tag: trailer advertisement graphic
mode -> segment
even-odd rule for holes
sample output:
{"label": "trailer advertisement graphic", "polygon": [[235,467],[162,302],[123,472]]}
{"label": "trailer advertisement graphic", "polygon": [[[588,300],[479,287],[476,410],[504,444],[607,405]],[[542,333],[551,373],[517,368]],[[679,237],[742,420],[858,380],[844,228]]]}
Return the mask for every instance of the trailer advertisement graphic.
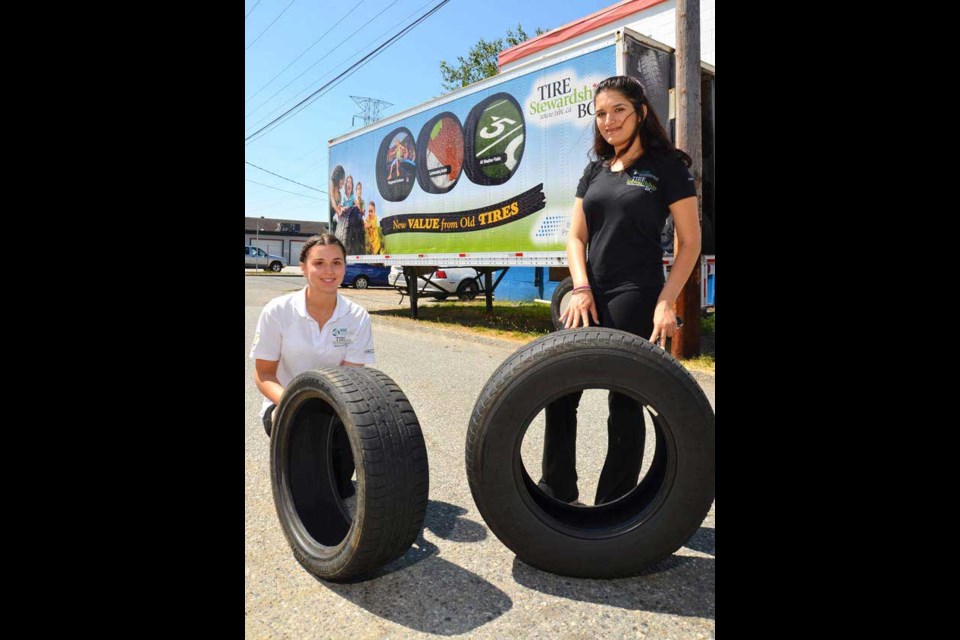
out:
{"label": "trailer advertisement graphic", "polygon": [[544,206],[543,184],[539,184],[534,188],[512,199],[497,203],[490,207],[460,212],[429,214],[403,214],[382,218],[381,223],[384,235],[410,231],[416,231],[432,233],[472,231],[491,228],[510,223],[540,211]]}
{"label": "trailer advertisement graphic", "polygon": [[[349,256],[445,254],[489,252],[563,252],[576,189],[594,139],[593,97],[595,84],[616,73],[615,47],[611,45],[549,66],[489,84],[482,89],[446,101],[441,97],[418,112],[330,144],[330,228],[346,243]],[[363,183],[361,194],[353,186]]]}

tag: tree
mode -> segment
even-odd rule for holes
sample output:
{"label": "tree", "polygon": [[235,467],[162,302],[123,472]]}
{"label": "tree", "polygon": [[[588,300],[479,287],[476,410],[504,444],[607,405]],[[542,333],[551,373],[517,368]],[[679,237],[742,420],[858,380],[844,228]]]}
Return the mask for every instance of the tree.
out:
{"label": "tree", "polygon": [[[519,23],[515,32],[508,28],[506,37],[488,41],[481,38],[469,51],[466,59],[458,55],[456,65],[451,65],[443,60],[439,63],[442,76],[442,85],[446,91],[452,91],[497,74],[499,69],[498,64],[498,54],[503,50],[521,43],[530,38]],[[538,27],[535,33],[535,37],[546,32]]]}

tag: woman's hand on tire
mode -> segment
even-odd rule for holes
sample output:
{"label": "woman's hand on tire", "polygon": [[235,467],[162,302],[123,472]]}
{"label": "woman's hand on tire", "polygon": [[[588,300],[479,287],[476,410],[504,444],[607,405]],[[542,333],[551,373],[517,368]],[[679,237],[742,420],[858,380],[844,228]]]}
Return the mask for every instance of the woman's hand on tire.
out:
{"label": "woman's hand on tire", "polygon": [[595,302],[591,290],[574,291],[572,300],[560,319],[564,324],[564,328],[575,328],[579,326],[587,327],[590,326],[589,319],[592,317],[594,324],[599,325],[598,315]]}
{"label": "woman's hand on tire", "polygon": [[653,327],[653,331],[650,338],[650,342],[657,344],[663,348],[665,348],[666,339],[675,335],[677,331],[677,318],[673,305],[664,300],[658,301],[654,312]]}

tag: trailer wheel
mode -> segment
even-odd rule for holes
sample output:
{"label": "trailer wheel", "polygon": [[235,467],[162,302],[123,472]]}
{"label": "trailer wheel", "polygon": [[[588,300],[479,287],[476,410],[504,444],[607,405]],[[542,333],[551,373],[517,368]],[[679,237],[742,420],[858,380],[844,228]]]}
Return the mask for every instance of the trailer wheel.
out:
{"label": "trailer wheel", "polygon": [[[671,355],[640,337],[610,328],[583,328],[549,334],[519,349],[496,370],[479,395],[469,425],[466,443],[466,468],[470,489],[479,511],[494,534],[524,562],[549,572],[578,577],[603,578],[632,575],[672,554],[698,530],[714,499],[715,416],[708,400],[691,375]],[[545,494],[524,470],[520,453],[524,434],[535,416],[549,403],[569,393],[588,388],[610,389],[635,398],[653,415],[657,443],[651,467],[636,489],[616,500],[592,508],[563,503]]]}
{"label": "trailer wheel", "polygon": [[[296,558],[307,571],[323,579],[339,581],[370,572],[406,552],[422,529],[428,496],[428,466],[426,450],[417,417],[403,392],[386,374],[370,368],[338,367],[305,372],[294,379],[285,391],[275,413],[271,451],[271,484],[280,524]],[[341,495],[334,475],[342,461],[334,458],[334,439],[345,431],[356,468],[356,498]]]}
{"label": "trailer wheel", "polygon": [[568,276],[559,283],[554,291],[551,301],[551,316],[554,329],[558,331],[564,329],[564,324],[561,322],[560,317],[569,305],[572,298],[573,281],[571,276]]}

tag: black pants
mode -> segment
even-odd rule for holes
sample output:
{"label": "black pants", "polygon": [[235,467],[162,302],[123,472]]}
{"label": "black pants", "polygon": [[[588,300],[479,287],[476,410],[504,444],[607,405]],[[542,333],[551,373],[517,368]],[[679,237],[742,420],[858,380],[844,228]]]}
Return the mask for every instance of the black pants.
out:
{"label": "black pants", "polygon": [[[340,421],[336,419],[333,426],[334,430],[332,447],[333,451],[332,461],[333,473],[341,497],[346,498],[352,496],[355,492],[351,479],[355,470],[355,465],[347,434]],[[263,422],[267,435],[270,436],[272,429],[272,413],[276,405],[270,404],[263,416]]]}
{"label": "black pants", "polygon": [[[636,487],[642,463],[645,434],[642,405],[630,397],[611,391],[608,396],[608,450],[597,488],[594,505],[618,499]],[[546,406],[546,423],[540,487],[560,501],[572,502],[578,498],[576,463],[576,449],[577,411],[583,391],[576,391]],[[607,295],[595,293],[600,326],[624,330],[648,339],[652,333],[653,315],[662,285]]]}

